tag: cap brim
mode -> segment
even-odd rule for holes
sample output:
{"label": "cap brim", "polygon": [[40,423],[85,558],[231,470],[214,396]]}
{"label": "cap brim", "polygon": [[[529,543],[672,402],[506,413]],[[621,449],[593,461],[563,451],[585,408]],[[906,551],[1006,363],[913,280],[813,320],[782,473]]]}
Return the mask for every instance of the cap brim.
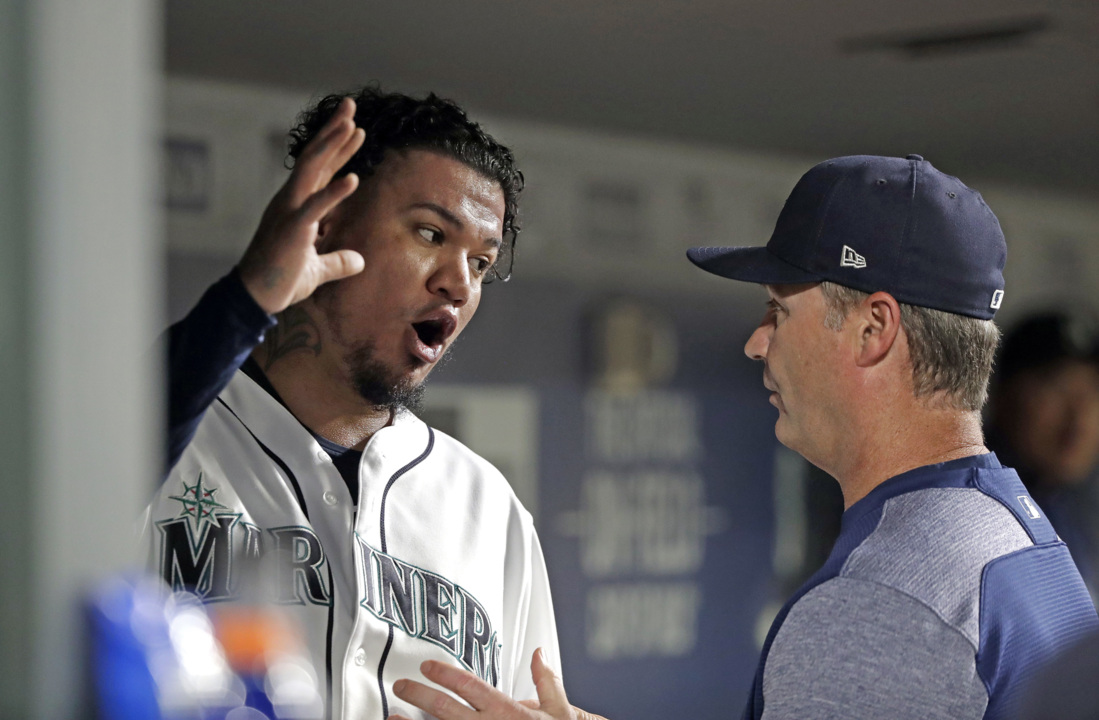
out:
{"label": "cap brim", "polygon": [[769,252],[766,247],[698,247],[687,250],[687,258],[697,266],[706,271],[726,278],[748,282],[771,285],[780,284],[794,284],[820,282],[821,277],[790,264]]}

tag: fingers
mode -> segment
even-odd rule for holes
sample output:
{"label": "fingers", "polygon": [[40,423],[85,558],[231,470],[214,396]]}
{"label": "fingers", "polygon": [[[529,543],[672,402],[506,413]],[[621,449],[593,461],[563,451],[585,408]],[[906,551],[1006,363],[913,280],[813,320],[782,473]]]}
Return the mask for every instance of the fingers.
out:
{"label": "fingers", "polygon": [[421,666],[421,670],[426,678],[439,685],[452,691],[468,702],[476,709],[482,710],[494,704],[498,705],[502,703],[509,705],[515,705],[512,700],[472,674],[462,669],[443,663],[435,661],[425,661]]}
{"label": "fingers", "polygon": [[545,661],[539,648],[532,660],[532,671],[538,691],[539,701],[515,701],[465,670],[436,661],[425,661],[421,666],[421,670],[427,679],[453,692],[469,703],[470,707],[458,701],[448,694],[411,680],[399,680],[393,685],[394,692],[399,698],[435,716],[440,720],[537,720],[604,720],[569,705],[561,681]]}
{"label": "fingers", "polygon": [[298,205],[312,194],[325,187],[362,145],[366,133],[354,124],[355,103],[346,97],[326,124],[307,145],[298,159],[285,189],[288,194],[291,205]]}
{"label": "fingers", "polygon": [[305,147],[288,180],[267,206],[253,239],[238,265],[245,287],[260,306],[269,313],[276,313],[309,296],[319,284],[356,274],[364,268],[363,256],[351,251],[339,251],[318,256],[316,249],[322,219],[357,190],[359,179],[353,172],[334,180],[335,175],[362,145],[365,133],[354,125],[355,102],[345,97],[328,121]]}
{"label": "fingers", "polygon": [[350,136],[343,145],[340,146],[333,163],[334,171],[340,169],[358,150],[362,145],[365,139],[365,130],[355,127],[351,120],[353,130]]}
{"label": "fingers", "polygon": [[395,682],[393,686],[394,694],[403,701],[415,706],[441,720],[476,720],[477,712],[447,694],[412,680],[403,679]]}
{"label": "fingers", "polygon": [[541,710],[555,717],[568,717],[571,708],[566,695],[565,689],[561,680],[545,661],[542,648],[538,648],[533,655],[531,665],[532,678],[535,684]]}
{"label": "fingers", "polygon": [[355,127],[352,120],[347,122],[343,129],[351,128],[350,134],[341,133],[334,138],[332,142],[333,147],[331,152],[319,158],[322,163],[319,169],[320,174],[315,180],[320,186],[326,184],[344,165],[362,145],[365,138],[364,130]]}
{"label": "fingers", "polygon": [[575,720],[608,720],[602,716],[585,711],[579,708],[573,707],[573,710],[575,714]]}
{"label": "fingers", "polygon": [[301,207],[300,214],[303,221],[307,223],[318,222],[341,202],[352,194],[358,186],[358,176],[352,172],[320,190],[305,200]]}
{"label": "fingers", "polygon": [[322,155],[326,152],[342,147],[355,127],[354,121],[355,103],[349,98],[344,98],[333,114],[324,125],[314,136],[302,151],[302,160]]}
{"label": "fingers", "polygon": [[320,270],[318,285],[352,276],[362,271],[365,266],[365,262],[361,254],[356,251],[346,249],[342,249],[319,256]]}
{"label": "fingers", "polygon": [[304,152],[298,159],[285,188],[291,205],[300,205],[312,194],[327,186],[334,176],[362,145],[365,135],[361,129],[354,128],[352,121],[346,121],[337,128],[338,133],[330,137],[318,137],[311,141]]}

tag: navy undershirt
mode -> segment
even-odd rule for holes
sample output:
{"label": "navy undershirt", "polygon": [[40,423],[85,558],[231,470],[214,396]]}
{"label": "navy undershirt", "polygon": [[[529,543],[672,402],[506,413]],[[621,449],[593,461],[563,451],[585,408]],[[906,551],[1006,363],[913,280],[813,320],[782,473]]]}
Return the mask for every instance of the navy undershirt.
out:
{"label": "navy undershirt", "polygon": [[[166,474],[173,468],[192,439],[207,409],[240,369],[285,407],[284,403],[250,353],[263,339],[265,332],[276,324],[276,318],[268,314],[253,300],[235,269],[210,287],[187,316],[168,329],[168,441]],[[358,469],[362,452],[344,447],[310,432],[333,461],[357,503],[358,496]]]}
{"label": "navy undershirt", "polygon": [[[351,496],[357,504],[359,480],[358,472],[362,451],[351,449],[333,442],[306,428],[330,457],[348,486]],[[258,363],[250,354],[241,367],[242,371],[281,404],[289,409],[276,390],[271,384]]]}

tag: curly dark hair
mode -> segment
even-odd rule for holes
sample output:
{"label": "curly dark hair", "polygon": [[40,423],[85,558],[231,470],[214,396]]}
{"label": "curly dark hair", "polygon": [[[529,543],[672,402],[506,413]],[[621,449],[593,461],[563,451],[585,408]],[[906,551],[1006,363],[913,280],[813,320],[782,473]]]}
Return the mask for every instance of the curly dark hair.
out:
{"label": "curly dark hair", "polygon": [[481,129],[480,125],[468,118],[464,110],[451,100],[440,98],[432,93],[422,100],[398,93],[385,93],[376,85],[369,85],[356,91],[326,96],[300,114],[295,127],[290,131],[289,156],[296,160],[309,142],[327,122],[345,97],[351,97],[356,103],[355,123],[366,133],[364,144],[336,175],[341,176],[353,171],[364,179],[372,174],[389,150],[428,149],[456,159],[490,179],[498,181],[504,193],[503,243],[497,260],[484,282],[497,278],[505,282],[510,279],[516,239],[520,229],[517,217],[518,197],[524,186],[524,177],[516,165],[512,152]]}

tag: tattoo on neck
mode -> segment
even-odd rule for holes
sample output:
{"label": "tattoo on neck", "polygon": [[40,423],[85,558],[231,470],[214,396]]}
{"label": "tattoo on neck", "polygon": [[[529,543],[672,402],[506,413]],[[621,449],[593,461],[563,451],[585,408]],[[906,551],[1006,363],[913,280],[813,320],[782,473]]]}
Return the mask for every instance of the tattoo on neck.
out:
{"label": "tattoo on neck", "polygon": [[321,341],[319,329],[315,322],[305,310],[299,307],[292,306],[279,313],[277,325],[269,330],[263,342],[263,349],[265,356],[264,371],[269,370],[273,364],[286,355],[299,350],[309,350],[317,357],[321,351]]}

